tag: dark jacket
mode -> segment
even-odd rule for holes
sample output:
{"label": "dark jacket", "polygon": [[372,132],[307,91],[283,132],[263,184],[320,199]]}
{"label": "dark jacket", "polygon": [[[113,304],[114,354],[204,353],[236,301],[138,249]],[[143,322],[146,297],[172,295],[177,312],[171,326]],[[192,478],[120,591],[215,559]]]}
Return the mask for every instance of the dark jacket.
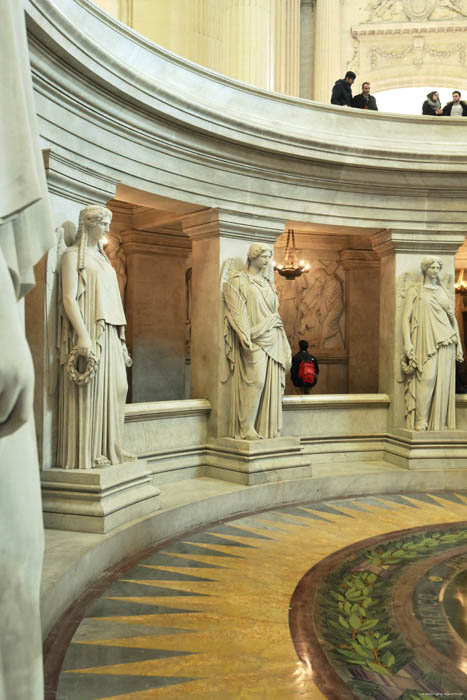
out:
{"label": "dark jacket", "polygon": [[422,114],[424,115],[439,116],[443,116],[441,115],[437,115],[435,110],[429,103],[426,99],[422,106]]}
{"label": "dark jacket", "polygon": [[362,109],[367,109],[375,111],[379,111],[378,110],[375,97],[371,95],[368,96],[368,103],[362,93],[361,93],[352,98],[352,107]]}
{"label": "dark jacket", "polygon": [[[453,101],[447,103],[443,109],[443,115],[446,116],[450,116],[451,114],[452,107],[454,103]],[[467,104],[464,100],[460,100],[460,106],[461,104],[463,110],[462,112],[462,116],[467,116]]]}
{"label": "dark jacket", "polygon": [[351,106],[352,100],[352,94],[351,87],[344,79],[340,79],[336,81],[332,91],[331,100],[331,104],[340,105],[346,105]]}
{"label": "dark jacket", "polygon": [[[291,373],[291,377],[293,385],[297,387],[310,386],[314,386],[317,382],[317,376],[319,373],[319,367],[317,359],[306,351],[302,350],[295,354],[292,358]],[[315,364],[315,379],[313,384],[305,384],[302,379],[298,377],[298,372],[300,364],[303,360],[309,360]]]}

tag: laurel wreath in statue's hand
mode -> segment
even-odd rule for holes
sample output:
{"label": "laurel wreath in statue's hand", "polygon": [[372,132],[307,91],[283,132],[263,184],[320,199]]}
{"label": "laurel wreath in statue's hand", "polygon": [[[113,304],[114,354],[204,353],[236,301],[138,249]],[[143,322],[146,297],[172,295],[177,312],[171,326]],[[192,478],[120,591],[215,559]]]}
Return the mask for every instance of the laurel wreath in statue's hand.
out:
{"label": "laurel wreath in statue's hand", "polygon": [[94,352],[87,348],[75,346],[71,351],[68,356],[66,363],[66,370],[72,382],[78,386],[83,386],[89,383],[94,377],[97,371],[98,361]]}

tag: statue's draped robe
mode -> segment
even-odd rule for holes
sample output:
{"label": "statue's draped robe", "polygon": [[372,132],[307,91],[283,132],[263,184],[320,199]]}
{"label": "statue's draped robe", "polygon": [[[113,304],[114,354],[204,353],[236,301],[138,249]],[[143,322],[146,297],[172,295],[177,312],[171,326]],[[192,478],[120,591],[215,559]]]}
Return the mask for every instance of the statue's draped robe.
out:
{"label": "statue's draped robe", "polygon": [[[43,531],[39,474],[34,423],[32,419],[15,433],[0,439],[0,615],[1,621],[0,644],[0,700],[40,700],[43,696],[39,595],[43,549]],[[24,17],[24,4],[16,0],[3,0],[0,28],[0,154],[0,255],[4,258],[11,275],[12,290],[2,289],[2,303],[14,303],[14,298],[21,299],[34,285],[33,267],[55,243],[55,237],[36,123]],[[22,302],[18,306],[19,322],[24,325]],[[10,339],[3,337],[2,342],[7,343]]]}
{"label": "statue's draped robe", "polygon": [[451,301],[442,285],[432,288],[418,284],[409,290],[407,303],[411,305],[410,336],[414,351],[417,370],[406,381],[405,391],[406,409],[406,426],[414,430],[417,423],[425,423],[428,430],[455,429],[455,369],[456,357],[460,343],[457,325]]}
{"label": "statue's draped robe", "polygon": [[232,373],[231,399],[229,429],[229,435],[241,439],[248,437],[248,416],[252,402],[257,408],[254,426],[260,437],[267,438],[279,437],[282,424],[282,397],[284,392],[286,372],[291,365],[291,351],[283,325],[278,312],[279,303],[277,293],[267,279],[261,275],[252,276],[242,272],[232,276],[223,288],[226,311],[226,320],[224,332],[227,354]]}
{"label": "statue's draped robe", "polygon": [[[112,464],[123,463],[122,438],[127,381],[123,350],[124,332],[126,322],[115,271],[106,256],[100,251],[93,253],[87,250],[85,268],[79,272],[77,299],[82,316],[91,338],[93,350],[98,360],[96,376],[87,384],[82,386],[74,385],[65,369],[65,363],[70,352],[76,344],[77,337],[67,317],[61,301],[59,303],[58,344],[60,368],[58,445],[58,466],[69,469],[89,469],[96,466],[96,459],[104,457]],[[63,254],[73,256],[74,264],[78,265],[78,247],[73,247]]]}

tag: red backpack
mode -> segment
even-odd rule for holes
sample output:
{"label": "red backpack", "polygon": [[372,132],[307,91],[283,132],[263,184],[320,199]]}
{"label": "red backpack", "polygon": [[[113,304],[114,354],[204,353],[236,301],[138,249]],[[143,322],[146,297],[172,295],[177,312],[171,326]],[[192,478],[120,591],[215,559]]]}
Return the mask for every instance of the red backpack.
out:
{"label": "red backpack", "polygon": [[308,360],[304,359],[300,363],[298,371],[298,378],[302,380],[306,384],[313,384],[315,380],[316,374],[316,369],[315,364],[312,360]]}

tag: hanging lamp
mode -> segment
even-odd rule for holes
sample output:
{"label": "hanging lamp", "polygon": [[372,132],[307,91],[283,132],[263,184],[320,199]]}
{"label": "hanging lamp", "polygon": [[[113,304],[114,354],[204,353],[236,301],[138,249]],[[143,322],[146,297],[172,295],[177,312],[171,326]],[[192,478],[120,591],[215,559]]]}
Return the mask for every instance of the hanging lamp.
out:
{"label": "hanging lamp", "polygon": [[288,229],[287,234],[287,238],[283,261],[279,265],[274,264],[274,269],[278,271],[279,274],[289,280],[297,278],[310,270],[310,265],[303,260],[298,261],[295,242],[294,229]]}

